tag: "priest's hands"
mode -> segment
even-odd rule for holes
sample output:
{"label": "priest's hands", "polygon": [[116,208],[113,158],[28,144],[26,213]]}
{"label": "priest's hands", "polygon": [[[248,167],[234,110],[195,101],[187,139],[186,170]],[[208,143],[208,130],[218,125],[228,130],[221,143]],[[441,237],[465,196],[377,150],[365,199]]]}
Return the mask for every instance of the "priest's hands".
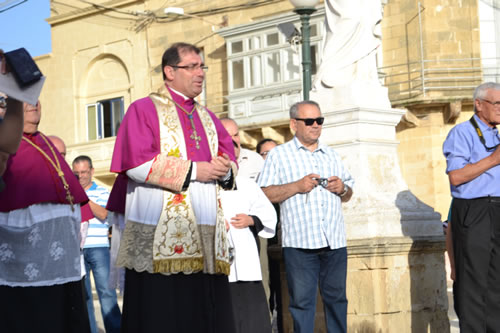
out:
{"label": "priest's hands", "polygon": [[227,154],[223,154],[222,156],[218,156],[215,158],[213,158],[211,162],[197,162],[197,171],[196,180],[202,182],[210,182],[216,180],[222,180],[226,177],[228,173],[231,168],[231,160]]}

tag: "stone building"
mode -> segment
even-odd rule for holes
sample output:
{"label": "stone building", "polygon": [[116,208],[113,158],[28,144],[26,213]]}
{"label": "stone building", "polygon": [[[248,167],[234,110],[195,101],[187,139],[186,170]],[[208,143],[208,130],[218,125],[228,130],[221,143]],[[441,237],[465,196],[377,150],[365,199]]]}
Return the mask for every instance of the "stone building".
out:
{"label": "stone building", "polygon": [[[52,52],[35,60],[47,78],[41,97],[43,108],[42,132],[62,137],[68,145],[68,161],[81,154],[91,155],[96,170],[95,179],[110,186],[115,179],[109,168],[115,135],[128,105],[162,86],[161,55],[172,42],[185,41],[200,46],[207,67],[206,88],[198,99],[220,116],[229,115],[240,123],[242,143],[252,149],[262,137],[271,137],[282,143],[292,137],[288,125],[288,108],[302,97],[300,47],[293,41],[289,43],[277,27],[280,23],[291,22],[300,30],[299,18],[287,0],[213,0],[199,1],[177,0],[51,0],[51,10]],[[496,0],[465,0],[457,1],[427,0],[419,2],[407,0],[383,0],[382,42],[377,58],[380,79],[387,88],[392,108],[405,110],[404,115],[390,114],[396,127],[394,142],[399,141],[396,164],[386,164],[396,169],[382,170],[379,175],[401,172],[409,191],[424,205],[446,217],[450,201],[449,189],[441,147],[447,133],[455,123],[466,120],[472,115],[472,89],[482,81],[500,81],[500,10]],[[400,238],[384,239],[379,232],[360,241],[358,236],[350,243],[349,274],[349,324],[352,331],[366,332],[407,331],[420,332],[429,330],[446,331],[446,296],[443,292],[444,273],[432,274],[432,269],[443,269],[443,243],[433,230],[422,239],[403,233]],[[311,18],[311,39],[314,75],[321,60],[325,9],[321,2]],[[419,279],[426,281],[424,289],[414,288]],[[354,208],[348,208],[345,216],[355,218]],[[438,299],[431,306],[421,297]],[[368,279],[372,281],[360,291],[359,284]],[[393,274],[383,275],[388,266]],[[330,144],[343,146],[333,139]],[[390,291],[405,290],[398,295]],[[423,271],[411,275],[413,269]],[[434,214],[430,220],[440,219]]]}
{"label": "stone building", "polygon": [[383,38],[383,64],[380,70],[389,89],[389,95],[393,107],[408,109],[397,129],[400,145],[399,149],[401,168],[405,179],[412,191],[422,200],[446,217],[450,202],[448,180],[445,174],[446,163],[442,155],[442,144],[449,130],[457,123],[468,120],[473,114],[472,96],[473,88],[482,82],[491,81],[500,82],[500,10],[498,1],[481,1],[471,0],[452,2],[436,0],[419,2],[407,1],[389,1],[385,8]]}

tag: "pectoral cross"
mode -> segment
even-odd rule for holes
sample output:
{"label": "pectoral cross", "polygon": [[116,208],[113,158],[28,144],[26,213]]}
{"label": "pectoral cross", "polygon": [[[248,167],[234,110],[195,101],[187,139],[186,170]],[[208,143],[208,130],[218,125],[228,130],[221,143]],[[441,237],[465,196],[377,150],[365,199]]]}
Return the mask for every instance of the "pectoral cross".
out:
{"label": "pectoral cross", "polygon": [[190,137],[191,139],[195,140],[196,144],[196,149],[200,149],[199,142],[201,141],[201,137],[197,135],[197,134],[196,130],[193,130],[193,132]]}
{"label": "pectoral cross", "polygon": [[202,137],[198,136],[194,123],[193,119],[193,115],[192,114],[188,114],[188,117],[190,121],[193,131],[190,137],[193,141],[194,139],[196,144],[196,149],[200,149],[199,141],[200,142]]}
{"label": "pectoral cross", "polygon": [[69,186],[65,184],[64,187],[66,191],[66,199],[67,199],[71,206],[72,212],[74,212],[74,198],[69,190]]}

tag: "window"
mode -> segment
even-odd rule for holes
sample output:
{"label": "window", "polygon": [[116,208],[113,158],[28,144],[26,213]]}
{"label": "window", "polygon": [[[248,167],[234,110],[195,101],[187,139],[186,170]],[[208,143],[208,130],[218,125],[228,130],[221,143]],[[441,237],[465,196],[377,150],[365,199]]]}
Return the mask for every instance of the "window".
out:
{"label": "window", "polygon": [[[248,88],[264,90],[271,86],[274,88],[283,83],[293,82],[301,80],[301,48],[299,44],[292,47],[282,34],[277,31],[276,25],[270,24],[271,27],[256,31],[250,31],[233,39],[228,39],[228,62],[229,88],[230,92],[245,92]],[[316,73],[319,54],[318,52],[322,37],[319,32],[323,19],[319,18],[311,23],[311,40],[312,74]]]}
{"label": "window", "polygon": [[279,36],[278,32],[274,32],[276,33],[267,34],[266,38],[267,40],[267,46],[279,45]]}
{"label": "window", "polygon": [[300,71],[301,69],[299,55],[290,48],[290,49],[285,50],[284,63],[285,73],[284,71],[285,77],[285,81],[296,80],[300,79]]}
{"label": "window", "polygon": [[276,83],[280,82],[280,53],[278,52],[267,53],[265,62],[266,82],[267,84]]}
{"label": "window", "polygon": [[241,59],[242,60],[237,60],[232,62],[233,83],[234,90],[235,89],[243,88],[245,84],[244,83],[245,79],[244,74],[244,69],[243,60]]}
{"label": "window", "polygon": [[[238,124],[243,127],[248,126],[254,128],[263,124],[279,122],[286,123],[289,119],[289,109],[292,104],[300,100],[303,87],[302,82],[302,45],[287,41],[285,35],[279,31],[278,24],[289,22],[300,32],[300,18],[294,11],[272,17],[267,17],[263,20],[227,28],[217,32],[226,40],[228,93],[225,97],[228,102],[228,116],[237,119]],[[310,38],[312,67],[310,73],[315,74],[320,60],[324,30],[325,11],[324,6],[318,6],[317,11],[311,15],[310,24]]]}
{"label": "window", "polygon": [[255,87],[261,86],[262,84],[261,58],[260,54],[255,56],[250,57],[250,86]]}
{"label": "window", "polygon": [[86,108],[87,110],[88,137],[88,141],[101,139],[116,136],[124,115],[124,108],[123,97],[113,99],[103,100],[93,104],[88,104]]}

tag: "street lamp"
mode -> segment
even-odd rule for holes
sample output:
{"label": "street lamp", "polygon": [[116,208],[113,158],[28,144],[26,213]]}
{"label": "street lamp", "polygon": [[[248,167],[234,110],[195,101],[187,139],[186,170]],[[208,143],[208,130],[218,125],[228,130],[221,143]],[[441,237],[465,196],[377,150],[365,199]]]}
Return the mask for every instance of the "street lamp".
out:
{"label": "street lamp", "polygon": [[310,38],[310,28],[309,21],[311,14],[317,10],[313,7],[320,1],[318,0],[289,0],[295,8],[294,12],[300,15],[301,21],[302,49],[302,56],[303,78],[303,96],[304,100],[309,100],[309,92],[311,89],[311,79],[312,75],[311,71],[312,63],[311,59]]}

